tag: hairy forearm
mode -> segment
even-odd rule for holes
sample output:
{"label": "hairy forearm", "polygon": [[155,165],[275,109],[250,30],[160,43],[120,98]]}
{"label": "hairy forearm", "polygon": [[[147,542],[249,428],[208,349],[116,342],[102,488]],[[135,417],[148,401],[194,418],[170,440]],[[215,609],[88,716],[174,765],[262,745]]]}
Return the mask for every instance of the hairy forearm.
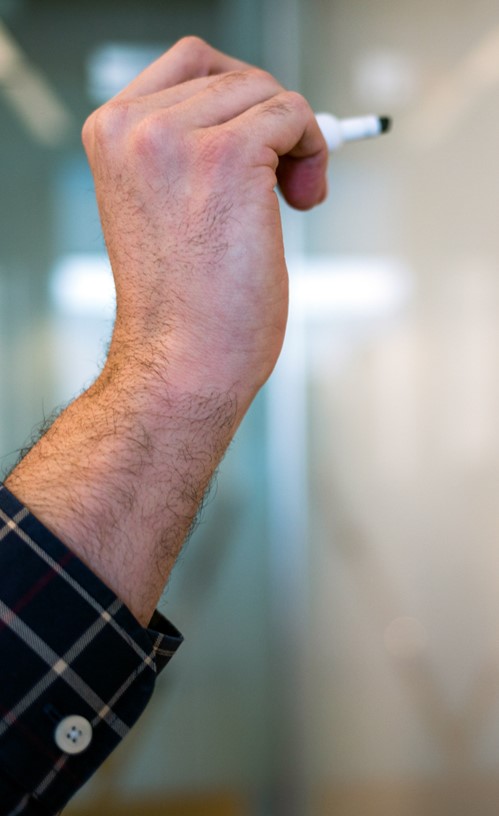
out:
{"label": "hairy forearm", "polygon": [[9,476],[5,484],[24,503],[116,592],[143,624],[148,622],[184,541],[188,535],[211,478],[232,437],[238,422],[236,399],[233,394],[220,392],[192,393],[179,392],[145,367],[127,365],[108,367],[94,385],[67,408]]}

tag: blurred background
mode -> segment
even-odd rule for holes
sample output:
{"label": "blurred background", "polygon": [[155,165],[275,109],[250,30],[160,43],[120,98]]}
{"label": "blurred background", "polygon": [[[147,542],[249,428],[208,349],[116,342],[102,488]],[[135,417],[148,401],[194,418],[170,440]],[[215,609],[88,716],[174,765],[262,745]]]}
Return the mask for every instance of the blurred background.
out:
{"label": "blurred background", "polygon": [[89,173],[78,136],[86,115],[129,81],[144,65],[184,34],[199,34],[218,47],[273,71],[285,84],[306,94],[315,108],[346,116],[373,111],[394,116],[394,132],[380,140],[348,146],[331,159],[329,201],[309,214],[283,210],[292,302],[287,343],[275,375],[256,401],[223,464],[197,532],[184,551],[161,605],[187,639],[162,677],[154,701],[132,734],[68,808],[69,816],[481,816],[499,812],[499,10],[494,0],[355,0],[0,0],[0,453],[4,474],[37,425],[91,382],[103,360],[113,318],[112,290]]}

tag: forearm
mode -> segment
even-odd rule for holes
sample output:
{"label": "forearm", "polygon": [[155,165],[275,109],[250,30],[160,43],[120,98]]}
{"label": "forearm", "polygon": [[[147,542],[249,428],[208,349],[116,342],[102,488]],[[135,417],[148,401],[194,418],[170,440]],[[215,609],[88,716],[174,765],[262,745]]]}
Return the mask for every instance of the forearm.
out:
{"label": "forearm", "polygon": [[185,393],[168,384],[146,365],[132,364],[109,364],[95,384],[64,411],[45,435],[8,477],[5,485],[87,564],[128,606],[142,624],[148,623],[181,547],[189,532],[211,478],[233,435],[239,420],[235,395],[227,392]]}

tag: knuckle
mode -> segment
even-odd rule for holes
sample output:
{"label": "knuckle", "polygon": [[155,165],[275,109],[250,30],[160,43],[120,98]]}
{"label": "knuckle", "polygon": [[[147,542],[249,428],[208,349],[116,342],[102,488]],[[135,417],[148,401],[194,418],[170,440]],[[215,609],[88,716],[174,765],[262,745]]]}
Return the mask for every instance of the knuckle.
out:
{"label": "knuckle", "polygon": [[303,95],[298,92],[290,90],[283,92],[282,97],[284,104],[290,107],[290,109],[299,113],[308,113],[310,109],[308,102]]}
{"label": "knuckle", "polygon": [[199,158],[208,171],[215,170],[218,168],[222,168],[224,172],[227,167],[240,157],[241,149],[241,139],[239,134],[234,128],[221,126],[201,133],[198,151]]}
{"label": "knuckle", "polygon": [[284,89],[272,74],[265,70],[257,67],[249,67],[244,69],[231,71],[221,77],[221,81],[225,80],[229,83],[237,84],[242,82],[245,83],[251,83],[258,86],[263,89],[277,93]]}
{"label": "knuckle", "polygon": [[177,41],[176,45],[174,46],[177,50],[186,52],[190,55],[197,56],[201,56],[210,51],[211,49],[207,42],[197,35],[187,35]]}
{"label": "knuckle", "polygon": [[201,38],[195,35],[188,35],[177,41],[171,51],[177,61],[189,71],[193,71],[197,75],[208,74],[210,64],[214,50],[210,45]]}
{"label": "knuckle", "polygon": [[154,111],[139,121],[134,128],[131,138],[131,148],[135,156],[144,156],[149,157],[160,152],[165,152],[165,147],[171,140],[171,127],[170,118],[166,111]]}
{"label": "knuckle", "polygon": [[261,111],[266,115],[272,114],[272,115],[285,117],[290,115],[303,117],[307,117],[310,113],[310,108],[307,102],[303,96],[297,92],[293,91],[282,91],[272,96],[263,106]]}
{"label": "knuckle", "polygon": [[236,87],[246,82],[248,78],[246,71],[231,71],[220,75],[215,78],[211,85],[211,90],[216,94],[224,94],[233,87]]}
{"label": "knuckle", "polygon": [[84,147],[87,152],[91,150],[93,143],[94,118],[94,114],[91,114],[86,120],[83,125],[81,132],[81,139]]}
{"label": "knuckle", "polygon": [[84,125],[83,132],[84,138],[88,138],[89,133],[96,144],[102,147],[110,146],[116,142],[118,138],[124,131],[128,120],[129,108],[128,104],[114,100],[107,103],[92,114]]}
{"label": "knuckle", "polygon": [[253,78],[261,83],[269,86],[275,88],[282,88],[282,87],[275,77],[269,72],[261,68],[257,67],[253,67],[248,70],[248,72]]}

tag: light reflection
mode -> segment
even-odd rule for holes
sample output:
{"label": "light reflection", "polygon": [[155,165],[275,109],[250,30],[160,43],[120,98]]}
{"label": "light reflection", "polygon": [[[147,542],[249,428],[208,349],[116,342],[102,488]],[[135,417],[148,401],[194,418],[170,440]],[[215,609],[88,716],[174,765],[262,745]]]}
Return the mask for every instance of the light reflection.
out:
{"label": "light reflection", "polygon": [[354,66],[353,80],[355,89],[360,102],[369,106],[376,105],[391,111],[407,107],[418,95],[421,83],[420,69],[416,62],[407,54],[400,51],[384,49],[382,50],[368,51],[359,57]]}
{"label": "light reflection", "polygon": [[167,49],[168,44],[155,45],[150,43],[139,44],[127,43],[107,43],[93,50],[87,61],[87,79],[89,96],[97,104],[102,104],[119,92],[127,85],[145,68]]}
{"label": "light reflection", "polygon": [[32,137],[38,142],[46,146],[55,147],[63,143],[73,124],[73,118],[69,110],[46,77],[36,66],[32,64],[0,19],[0,90]]}
{"label": "light reflection", "polygon": [[317,319],[321,317],[339,316],[358,318],[386,317],[398,312],[409,300],[413,289],[412,277],[402,262],[394,258],[347,256],[315,256],[289,262],[290,274],[290,297],[292,309],[297,309],[307,317]]}
{"label": "light reflection", "polygon": [[114,284],[109,262],[105,254],[97,253],[73,253],[60,258],[53,271],[50,285],[53,302],[59,312],[73,316],[108,317],[113,313],[115,306],[115,293]]}

